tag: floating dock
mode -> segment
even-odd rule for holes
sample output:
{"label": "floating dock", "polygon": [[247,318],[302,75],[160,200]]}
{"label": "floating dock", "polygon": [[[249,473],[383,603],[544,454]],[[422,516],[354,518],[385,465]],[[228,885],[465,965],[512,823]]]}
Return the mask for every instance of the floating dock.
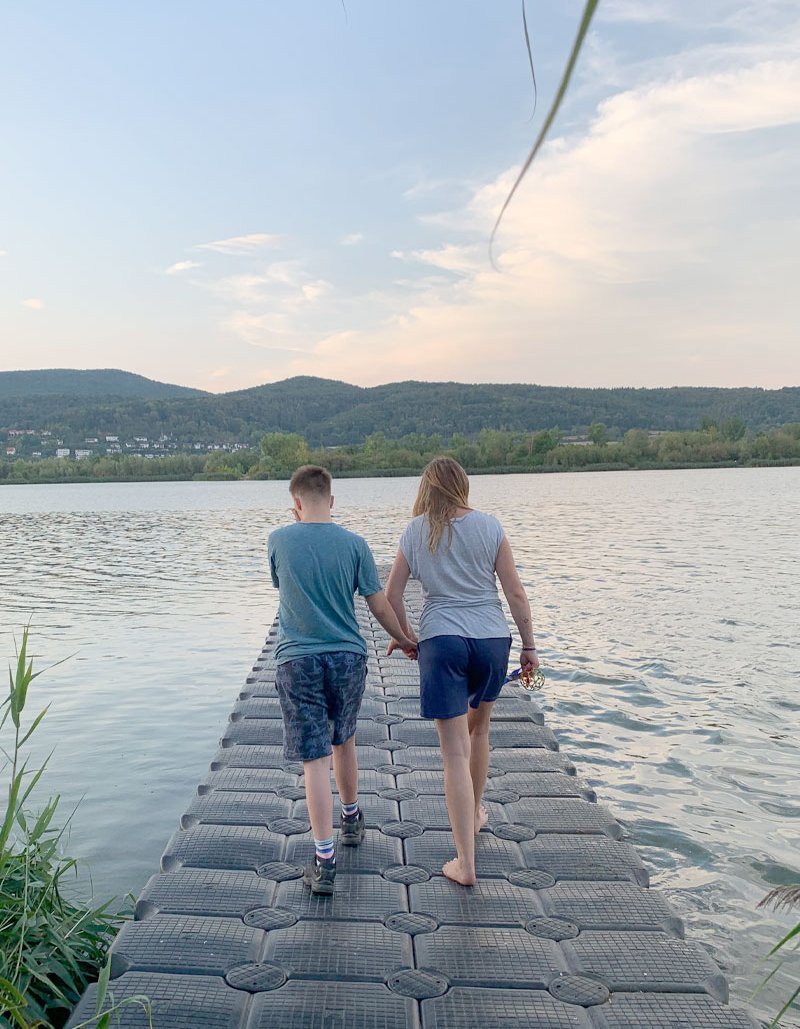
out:
{"label": "floating dock", "polygon": [[[579,778],[531,699],[521,688],[508,686],[496,706],[491,731],[491,765],[485,798],[490,823],[477,840],[478,884],[466,890],[441,876],[442,863],[454,855],[444,797],[441,760],[434,725],[419,718],[417,666],[401,656],[385,657],[386,636],[360,600],[357,613],[369,652],[367,686],[357,732],[361,800],[369,832],[360,848],[339,848],[335,896],[311,896],[300,876],[313,848],[305,804],[301,764],[287,764],[282,757],[282,725],[275,685],[274,628],[237,702],[209,771],[161,857],[161,871],[148,881],[112,948],[110,993],[115,1004],[135,995],[149,997],[155,1029],[573,1029],[758,1029],[748,1012],[729,1008],[726,980],[702,946],[683,940],[683,924],[662,895],[649,888],[648,873],[618,822]],[[90,986],[67,1025],[95,1024],[96,986]],[[147,1027],[147,1016],[139,1005],[128,1005],[112,1017],[112,1025]],[[407,603],[414,618],[422,601],[410,582]]]}

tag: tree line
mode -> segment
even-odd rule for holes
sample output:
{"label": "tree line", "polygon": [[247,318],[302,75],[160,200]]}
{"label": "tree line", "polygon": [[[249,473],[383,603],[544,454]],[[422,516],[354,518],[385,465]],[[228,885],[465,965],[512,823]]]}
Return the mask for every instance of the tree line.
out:
{"label": "tree line", "polygon": [[639,429],[630,429],[615,441],[603,423],[593,423],[584,442],[565,442],[558,428],[526,434],[485,428],[473,438],[457,433],[446,440],[435,434],[410,433],[398,439],[390,439],[380,432],[370,434],[363,443],[331,447],[313,447],[300,433],[266,433],[257,448],[235,452],[215,451],[206,455],[178,454],[152,459],[129,455],[93,457],[78,461],[64,459],[0,462],[0,482],[10,483],[109,480],[268,479],[288,478],[297,466],[307,463],[324,464],[335,476],[416,475],[432,457],[444,453],[456,458],[470,473],[636,469],[763,465],[800,463],[800,422],[763,432],[750,432],[741,420],[733,417],[720,425],[709,419],[695,431],[654,433]]}

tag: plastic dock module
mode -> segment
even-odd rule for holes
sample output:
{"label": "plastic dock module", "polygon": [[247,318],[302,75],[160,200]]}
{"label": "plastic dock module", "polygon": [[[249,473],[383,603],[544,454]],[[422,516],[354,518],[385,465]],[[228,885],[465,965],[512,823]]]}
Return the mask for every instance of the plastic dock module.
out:
{"label": "plastic dock module", "polygon": [[[454,854],[445,803],[441,760],[434,723],[420,717],[418,667],[401,656],[385,657],[387,638],[359,599],[356,612],[369,650],[367,684],[356,735],[366,836],[360,847],[339,847],[334,896],[313,896],[303,884],[301,871],[313,852],[301,764],[283,759],[281,713],[275,685],[274,626],[237,700],[208,773],[180,816],[180,827],[166,845],[159,872],[150,878],[113,945],[109,1002],[118,1005],[112,1025],[161,1029],[396,1029],[757,1029],[748,1012],[729,1007],[725,976],[700,946],[683,938],[683,925],[663,896],[650,888],[647,870],[615,819],[580,778],[530,697],[517,685],[507,685],[493,713],[489,777],[484,800],[490,821],[476,839],[478,884],[464,889],[445,878],[440,869]],[[89,987],[66,1026],[97,1025],[96,986]],[[412,582],[406,599],[413,619],[418,616],[422,598]]]}

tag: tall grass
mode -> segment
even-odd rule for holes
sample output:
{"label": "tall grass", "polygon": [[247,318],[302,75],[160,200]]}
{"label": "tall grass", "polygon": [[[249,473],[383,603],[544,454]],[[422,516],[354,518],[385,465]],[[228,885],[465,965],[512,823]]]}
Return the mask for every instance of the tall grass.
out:
{"label": "tall grass", "polygon": [[[766,985],[783,965],[787,951],[797,951],[800,947],[800,921],[769,951],[768,957],[780,957],[775,966],[763,981],[756,992],[756,995]],[[770,892],[760,903],[759,907],[766,906],[779,910],[783,907],[790,908],[800,906],[800,883],[778,887]],[[798,997],[800,997],[800,985],[797,985],[788,999],[774,1018],[769,1024],[769,1029],[780,1026],[784,1015],[791,1010],[796,1010]]]}
{"label": "tall grass", "polygon": [[5,761],[0,773],[9,782],[0,830],[0,1025],[26,1029],[59,1029],[88,984],[100,975],[102,984],[106,956],[118,916],[111,913],[110,902],[97,907],[82,907],[66,898],[62,888],[65,878],[76,871],[76,861],[61,854],[66,824],[59,828],[55,819],[60,797],[53,797],[34,815],[28,808],[33,793],[45,773],[49,758],[34,768],[25,749],[48,711],[44,707],[26,726],[24,717],[30,684],[38,675],[28,657],[28,632],[26,628],[9,676],[9,692],[1,704],[0,737],[11,741],[0,750]]}

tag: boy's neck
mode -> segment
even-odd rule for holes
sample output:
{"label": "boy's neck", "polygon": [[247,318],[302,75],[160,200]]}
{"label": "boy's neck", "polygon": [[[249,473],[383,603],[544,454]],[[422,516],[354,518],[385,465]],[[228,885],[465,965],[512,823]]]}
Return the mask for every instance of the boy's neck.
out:
{"label": "boy's neck", "polygon": [[300,521],[305,524],[314,523],[328,523],[332,521],[331,509],[327,501],[325,504],[315,505],[304,505],[300,515]]}

